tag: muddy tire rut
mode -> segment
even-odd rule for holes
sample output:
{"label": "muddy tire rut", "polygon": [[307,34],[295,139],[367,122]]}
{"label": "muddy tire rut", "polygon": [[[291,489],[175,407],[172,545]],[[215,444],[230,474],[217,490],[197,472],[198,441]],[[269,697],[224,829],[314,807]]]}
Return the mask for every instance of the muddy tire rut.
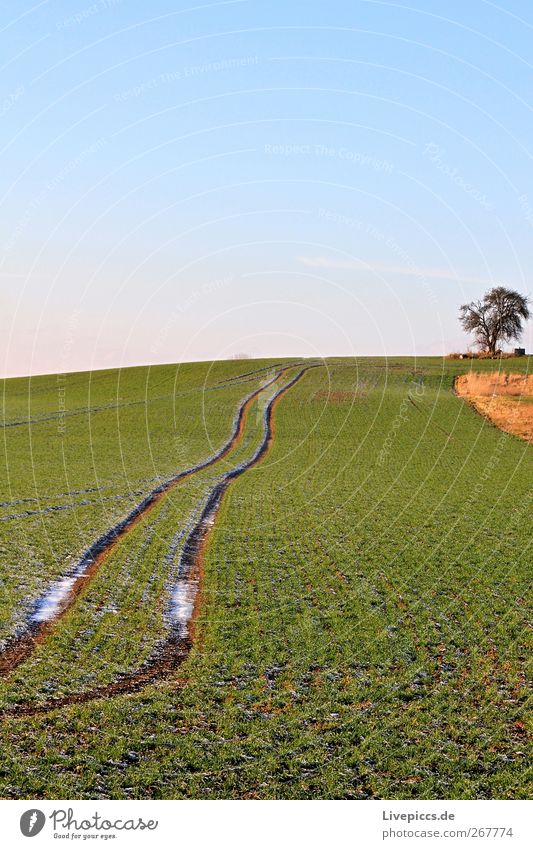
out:
{"label": "muddy tire rut", "polygon": [[[155,682],[173,676],[190,653],[194,637],[204,571],[204,557],[207,540],[214,527],[224,495],[231,483],[263,460],[269,451],[273,440],[273,413],[278,402],[309,370],[321,366],[313,364],[304,367],[274,394],[265,408],[262,441],[253,456],[224,474],[210,491],[199,519],[186,538],[180,558],[177,584],[172,594],[171,611],[172,630],[170,636],[159,647],[151,658],[137,670],[119,677],[114,682],[85,691],[50,699],[43,703],[15,705],[0,712],[3,719],[45,714],[60,708],[124,694],[132,694]],[[28,658],[61,618],[69,611],[76,599],[123,537],[180,481],[222,460],[240,441],[244,434],[247,413],[254,400],[295,365],[289,365],[277,372],[276,376],[246,398],[239,408],[231,438],[222,449],[206,461],[179,474],[151,492],[132,513],[91,546],[77,564],[87,563],[85,571],[76,577],[65,604],[50,621],[34,623],[28,630],[13,640],[0,655],[0,675],[7,675]],[[184,621],[180,604],[184,596],[189,617]],[[174,683],[180,683],[174,676]]]}

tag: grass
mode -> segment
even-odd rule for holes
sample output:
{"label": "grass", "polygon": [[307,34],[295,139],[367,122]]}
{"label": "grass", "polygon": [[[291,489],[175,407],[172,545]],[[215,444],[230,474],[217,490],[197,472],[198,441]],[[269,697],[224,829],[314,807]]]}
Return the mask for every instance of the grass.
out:
{"label": "grass", "polygon": [[[453,375],[467,370],[495,370],[493,362],[392,359],[333,360],[310,372],[283,397],[275,411],[275,438],[266,459],[230,485],[207,546],[201,604],[192,651],[175,680],[160,681],[135,694],[64,708],[42,716],[3,719],[0,794],[8,798],[526,798],[532,790],[527,765],[527,689],[533,457],[531,447],[491,426],[453,393]],[[11,470],[9,500],[38,497],[40,503],[61,503],[59,493],[102,486],[91,504],[53,513],[1,523],[3,576],[2,633],[8,636],[23,618],[29,598],[67,568],[77,553],[139,498],[129,491],[145,492],[154,476],[168,476],[209,454],[227,439],[238,403],[262,381],[229,385],[209,393],[172,394],[203,384],[208,365],[181,366],[174,388],[175,367],[101,374],[89,397],[89,377],[73,375],[72,406],[128,405],[88,416],[72,416],[62,437],[56,422],[6,429],[5,465]],[[261,437],[263,398],[249,414],[244,441],[226,460],[177,487],[115,549],[91,584],[30,659],[0,683],[1,704],[33,703],[107,682],[142,663],[165,634],[165,609],[175,556],[210,486],[227,468],[251,456]],[[26,381],[5,381],[6,417],[24,416],[49,414],[55,405],[54,378],[41,378],[28,386]],[[269,364],[216,363],[208,383]],[[512,363],[513,372],[528,369],[528,358]],[[101,493],[125,497],[100,502]],[[153,401],[167,387],[172,397]]]}
{"label": "grass", "polygon": [[6,638],[23,623],[32,599],[39,596],[50,581],[62,575],[87,546],[127,513],[160,481],[212,454],[227,439],[239,400],[261,384],[259,379],[202,392],[202,387],[266,365],[259,361],[248,368],[237,362],[220,365],[199,364],[68,375],[64,394],[69,410],[97,411],[60,419],[57,379],[48,377],[4,381],[3,410],[5,423],[52,416],[50,420],[1,429],[4,447],[0,457],[0,555],[2,572],[0,590],[0,640]]}

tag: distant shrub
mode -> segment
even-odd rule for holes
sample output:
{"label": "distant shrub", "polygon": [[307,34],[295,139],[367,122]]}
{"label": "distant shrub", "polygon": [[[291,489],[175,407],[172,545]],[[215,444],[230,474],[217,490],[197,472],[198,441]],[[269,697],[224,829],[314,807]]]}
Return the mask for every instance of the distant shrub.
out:
{"label": "distant shrub", "polygon": [[494,354],[485,351],[473,352],[469,351],[464,353],[458,352],[453,352],[445,356],[445,359],[452,360],[461,360],[468,359],[472,360],[477,359],[483,360],[488,359],[503,359],[516,358],[514,352],[503,352],[499,351]]}

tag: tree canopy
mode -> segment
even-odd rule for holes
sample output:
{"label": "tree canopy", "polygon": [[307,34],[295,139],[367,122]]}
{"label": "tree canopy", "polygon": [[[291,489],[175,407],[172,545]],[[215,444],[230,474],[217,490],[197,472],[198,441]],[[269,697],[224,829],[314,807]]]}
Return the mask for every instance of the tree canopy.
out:
{"label": "tree canopy", "polygon": [[482,349],[491,354],[495,354],[501,345],[514,339],[518,339],[523,329],[523,321],[530,318],[529,299],[515,291],[506,288],[501,285],[488,291],[481,300],[475,301],[462,305],[460,309],[460,321],[465,331],[474,334],[476,342]]}

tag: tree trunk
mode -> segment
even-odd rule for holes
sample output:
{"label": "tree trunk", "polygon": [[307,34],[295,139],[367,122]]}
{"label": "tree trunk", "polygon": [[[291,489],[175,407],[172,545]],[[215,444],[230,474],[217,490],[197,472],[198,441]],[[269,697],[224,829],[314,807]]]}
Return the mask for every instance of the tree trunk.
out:
{"label": "tree trunk", "polygon": [[488,342],[488,352],[491,356],[495,356],[498,339],[497,335],[496,337],[489,337]]}

